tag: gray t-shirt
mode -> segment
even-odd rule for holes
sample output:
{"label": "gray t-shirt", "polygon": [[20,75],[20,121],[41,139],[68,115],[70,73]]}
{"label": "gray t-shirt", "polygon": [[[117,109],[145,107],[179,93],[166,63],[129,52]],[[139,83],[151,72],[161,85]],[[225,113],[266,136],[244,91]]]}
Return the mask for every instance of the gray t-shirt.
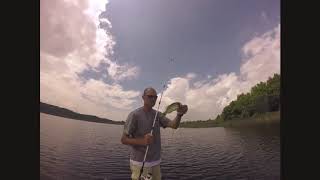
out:
{"label": "gray t-shirt", "polygon": [[[124,128],[124,133],[132,138],[142,138],[146,134],[151,132],[153,121],[157,111],[153,109],[149,112],[145,112],[142,106],[129,114],[125,123]],[[146,162],[150,162],[159,160],[161,156],[160,157],[161,149],[161,145],[160,126],[166,128],[170,120],[164,116],[161,112],[158,112],[157,118],[153,132],[154,139],[153,143],[149,145],[148,153],[146,158]],[[137,145],[131,145],[130,159],[135,161],[142,162],[143,160],[146,149],[147,146]]]}

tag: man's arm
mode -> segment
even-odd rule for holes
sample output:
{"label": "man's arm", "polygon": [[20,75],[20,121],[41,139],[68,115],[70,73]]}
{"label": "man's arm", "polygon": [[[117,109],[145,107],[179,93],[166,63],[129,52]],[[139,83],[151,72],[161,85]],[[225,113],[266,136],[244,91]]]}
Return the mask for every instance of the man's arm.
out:
{"label": "man's arm", "polygon": [[170,120],[167,125],[167,127],[169,127],[173,129],[177,129],[179,127],[181,119],[183,115],[184,114],[177,114],[177,116],[173,119],[175,120]]}

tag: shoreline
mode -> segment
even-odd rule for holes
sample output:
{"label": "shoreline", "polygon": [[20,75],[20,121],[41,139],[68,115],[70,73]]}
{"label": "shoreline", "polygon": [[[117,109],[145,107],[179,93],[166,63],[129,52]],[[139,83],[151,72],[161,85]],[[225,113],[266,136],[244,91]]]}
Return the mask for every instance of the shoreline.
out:
{"label": "shoreline", "polygon": [[[280,111],[277,111],[273,112],[269,112],[262,114],[257,114],[251,117],[247,118],[241,118],[233,119],[221,122],[213,120],[199,121],[201,120],[195,121],[193,121],[181,122],[179,128],[202,128],[223,127],[237,127],[250,126],[265,125],[269,126],[270,125],[279,125],[280,127]],[[90,119],[76,118],[72,118],[61,115],[53,114],[55,113],[39,112],[42,113],[60,117],[67,118],[73,120],[77,120],[91,122],[107,124],[120,125],[124,125],[124,122],[119,122],[115,121],[111,122],[107,122],[101,119]]]}
{"label": "shoreline", "polygon": [[201,121],[185,122],[181,123],[179,128],[200,128],[221,127],[234,127],[247,126],[268,125],[280,125],[280,111],[277,111],[273,112],[269,112],[262,114],[257,114],[251,117],[247,118],[241,118],[233,119],[221,122],[218,122],[214,120]]}

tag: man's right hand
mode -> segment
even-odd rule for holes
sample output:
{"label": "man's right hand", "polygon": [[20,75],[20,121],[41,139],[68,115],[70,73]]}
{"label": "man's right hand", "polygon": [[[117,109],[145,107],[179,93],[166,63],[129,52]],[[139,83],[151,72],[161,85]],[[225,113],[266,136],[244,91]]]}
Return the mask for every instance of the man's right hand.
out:
{"label": "man's right hand", "polygon": [[149,134],[145,134],[143,139],[143,143],[144,145],[148,145],[153,143],[153,135],[150,134],[152,133],[147,133]]}

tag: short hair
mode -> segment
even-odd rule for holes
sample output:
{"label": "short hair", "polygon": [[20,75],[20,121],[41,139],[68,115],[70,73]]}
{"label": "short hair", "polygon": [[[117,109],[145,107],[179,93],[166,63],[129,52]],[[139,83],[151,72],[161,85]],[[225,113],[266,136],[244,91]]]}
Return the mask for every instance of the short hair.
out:
{"label": "short hair", "polygon": [[156,93],[156,90],[152,87],[149,87],[145,88],[143,92],[143,97],[145,95],[148,90],[154,90]]}

